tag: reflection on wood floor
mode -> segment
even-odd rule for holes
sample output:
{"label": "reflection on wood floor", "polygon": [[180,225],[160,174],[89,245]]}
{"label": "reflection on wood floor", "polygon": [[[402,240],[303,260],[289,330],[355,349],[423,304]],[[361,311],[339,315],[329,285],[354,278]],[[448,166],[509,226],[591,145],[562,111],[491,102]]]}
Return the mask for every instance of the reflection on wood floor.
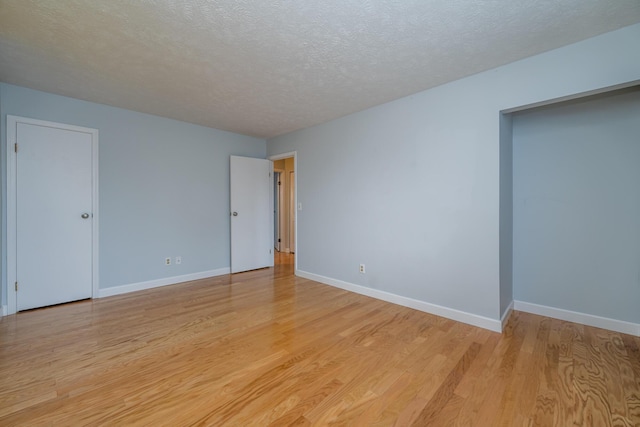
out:
{"label": "reflection on wood floor", "polygon": [[525,425],[554,426],[640,426],[640,338],[515,311],[503,335],[327,286],[293,276],[293,255],[277,254],[278,263],[272,268],[212,278],[123,295],[53,307],[4,317],[0,322],[0,426],[27,425],[280,425],[328,425],[506,426]]}

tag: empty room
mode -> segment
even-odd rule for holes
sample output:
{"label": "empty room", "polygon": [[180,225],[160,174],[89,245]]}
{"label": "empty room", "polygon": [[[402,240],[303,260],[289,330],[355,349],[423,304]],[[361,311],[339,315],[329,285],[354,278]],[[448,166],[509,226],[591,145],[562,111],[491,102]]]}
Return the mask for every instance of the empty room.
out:
{"label": "empty room", "polygon": [[0,0],[0,426],[68,425],[363,426],[640,426],[640,1],[634,0],[309,1],[195,0],[184,1]]}

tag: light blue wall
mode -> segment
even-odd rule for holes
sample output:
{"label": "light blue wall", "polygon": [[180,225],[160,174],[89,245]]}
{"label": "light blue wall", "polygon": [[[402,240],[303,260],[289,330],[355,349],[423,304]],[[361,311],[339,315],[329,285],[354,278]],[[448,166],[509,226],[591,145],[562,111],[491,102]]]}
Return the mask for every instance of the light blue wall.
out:
{"label": "light blue wall", "polygon": [[[499,213],[500,167],[500,111],[537,102],[584,92],[640,79],[640,57],[638,53],[639,24],[466,78],[320,125],[268,140],[268,154],[273,155],[296,150],[298,155],[298,197],[303,206],[298,218],[298,268],[303,271],[408,297],[496,320],[501,314]],[[366,263],[367,274],[358,274],[358,263]]]}
{"label": "light blue wall", "polygon": [[[0,83],[0,107],[2,111],[2,178],[5,174],[6,120],[8,114],[99,129],[100,277],[100,287],[104,288],[230,267],[229,188],[229,155],[265,158],[267,143],[263,140],[172,120]],[[182,265],[163,266],[165,257],[182,255]],[[7,198],[3,186],[3,207]],[[3,254],[6,254],[6,242],[3,241]],[[3,255],[3,266],[7,258]]]}
{"label": "light blue wall", "polygon": [[514,292],[516,300],[640,324],[640,89],[633,92],[585,102],[576,103],[513,115],[514,185]]}
{"label": "light blue wall", "polygon": [[[4,308],[7,304],[6,289],[6,243],[5,239],[6,227],[6,213],[5,179],[5,166],[0,166],[1,173],[0,174],[0,286],[0,311],[4,312]],[[4,141],[6,137],[6,122],[3,105],[4,91],[4,85],[0,83],[0,149],[6,145]],[[0,150],[0,165],[6,162],[6,155]]]}
{"label": "light blue wall", "polygon": [[513,171],[512,116],[508,114],[500,114],[500,189],[499,187],[500,199],[499,215],[500,217],[499,233],[500,243],[499,248],[500,276],[500,316],[506,315],[513,298],[513,187]]}

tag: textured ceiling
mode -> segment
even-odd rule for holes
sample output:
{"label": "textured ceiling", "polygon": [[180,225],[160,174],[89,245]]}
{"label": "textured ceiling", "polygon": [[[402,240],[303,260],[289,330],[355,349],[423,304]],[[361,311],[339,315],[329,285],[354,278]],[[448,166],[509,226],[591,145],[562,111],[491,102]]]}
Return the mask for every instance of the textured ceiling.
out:
{"label": "textured ceiling", "polygon": [[258,137],[267,138],[323,122],[453,80],[628,25],[640,22],[640,0],[209,0],[32,0],[0,0],[0,81]]}

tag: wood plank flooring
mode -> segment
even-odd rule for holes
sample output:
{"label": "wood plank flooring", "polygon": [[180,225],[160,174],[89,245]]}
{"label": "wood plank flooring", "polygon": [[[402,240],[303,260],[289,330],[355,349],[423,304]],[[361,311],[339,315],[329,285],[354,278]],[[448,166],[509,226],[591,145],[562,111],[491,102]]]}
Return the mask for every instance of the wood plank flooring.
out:
{"label": "wood plank flooring", "polygon": [[640,426],[640,338],[515,311],[504,334],[498,334],[292,276],[292,256],[282,255],[276,268],[214,278],[140,292],[36,310],[2,318],[0,322],[0,426],[163,425],[286,426],[293,425],[410,426]]}

